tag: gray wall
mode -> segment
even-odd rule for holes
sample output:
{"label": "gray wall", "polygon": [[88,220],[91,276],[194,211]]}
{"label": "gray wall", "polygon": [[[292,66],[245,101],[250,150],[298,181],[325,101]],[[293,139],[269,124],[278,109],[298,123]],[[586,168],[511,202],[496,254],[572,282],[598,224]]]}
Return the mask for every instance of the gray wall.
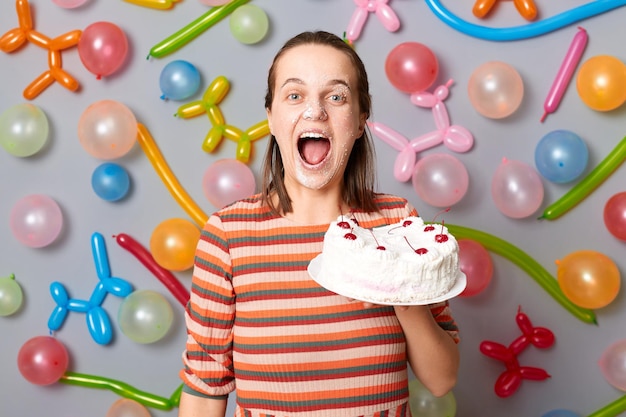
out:
{"label": "gray wall", "polygon": [[[0,277],[14,273],[26,298],[18,314],[0,318],[0,412],[1,416],[103,416],[119,396],[109,391],[62,384],[36,386],[23,379],[17,368],[17,353],[27,339],[48,334],[47,321],[54,305],[48,290],[51,282],[62,281],[74,299],[87,299],[97,283],[89,240],[94,231],[104,235],[113,275],[129,280],[136,289],[153,289],[165,295],[175,310],[174,326],[165,338],[154,344],[138,344],[123,335],[117,324],[117,311],[122,299],[109,295],[103,305],[112,319],[114,339],[110,345],[97,345],[90,337],[82,314],[72,312],[56,335],[71,355],[70,371],[122,381],[150,394],[167,397],[181,384],[177,375],[185,333],[181,307],[152,274],[110,236],[126,232],[147,246],[153,229],[164,219],[188,216],[165,187],[138,145],[118,162],[125,167],[132,177],[131,195],[115,204],[96,197],[89,181],[100,161],[86,153],[77,140],[78,118],[89,105],[104,98],[120,101],[149,129],[178,180],[206,213],[214,210],[202,191],[202,174],[216,159],[235,157],[235,143],[225,140],[213,154],[204,153],[199,146],[211,125],[205,117],[183,120],[172,117],[181,102],[160,100],[159,77],[164,65],[174,59],[185,59],[198,67],[204,79],[197,100],[211,80],[224,74],[232,86],[221,107],[228,123],[245,128],[264,119],[265,74],[273,54],[287,38],[304,29],[323,29],[340,34],[345,30],[356,5],[349,0],[254,0],[270,17],[268,38],[256,45],[243,45],[232,36],[226,19],[172,55],[157,59],[145,59],[151,47],[207,11],[198,1],[187,0],[166,11],[147,9],[119,0],[90,0],[81,9],[62,9],[50,1],[30,0],[36,30],[52,38],[101,20],[114,22],[126,32],[131,46],[124,68],[99,81],[82,65],[75,47],[63,52],[63,67],[81,83],[80,91],[72,92],[54,84],[31,102],[44,110],[50,123],[50,139],[44,151],[30,158],[18,158],[0,151]],[[393,47],[408,40],[424,43],[436,54],[441,68],[434,87],[454,79],[446,105],[453,123],[467,127],[475,136],[475,145],[469,153],[455,154],[467,167],[471,183],[466,197],[442,218],[447,222],[491,233],[522,249],[555,276],[555,261],[577,250],[590,249],[607,254],[624,272],[624,243],[611,236],[603,222],[603,206],[613,194],[624,191],[623,167],[573,210],[556,221],[536,220],[542,209],[568,191],[573,184],[556,184],[543,180],[545,199],[537,214],[523,219],[508,218],[497,210],[490,195],[491,178],[503,157],[520,160],[534,166],[534,147],[545,134],[556,129],[571,129],[587,143],[590,155],[587,173],[624,137],[624,108],[602,113],[585,106],[571,83],[558,110],[540,124],[543,102],[577,27],[572,25],[533,38],[509,42],[497,42],[471,37],[446,25],[420,0],[394,0],[389,3],[401,19],[401,30],[389,34],[374,16],[370,16],[356,45],[370,72],[374,105],[373,120],[388,125],[410,139],[434,129],[431,111],[411,105],[407,94],[395,90],[384,74],[384,60]],[[625,337],[626,306],[622,295],[596,313],[598,326],[580,321],[553,300],[527,273],[503,256],[492,254],[495,271],[491,285],[478,296],[453,299],[452,308],[461,329],[462,367],[455,393],[459,417],[539,416],[561,407],[586,416],[624,395],[605,380],[596,362],[611,343]],[[492,387],[504,366],[480,353],[478,344],[485,339],[506,345],[521,334],[514,318],[520,305],[534,324],[553,330],[557,342],[549,349],[526,348],[519,363],[543,368],[553,376],[544,382],[524,381],[519,391],[507,398],[497,398]],[[483,117],[472,107],[466,90],[474,68],[493,59],[513,65],[523,77],[525,92],[522,105],[512,116],[497,120]],[[61,237],[51,246],[34,250],[19,243],[9,231],[9,212],[20,196],[41,193],[53,197],[62,207],[65,224]],[[30,43],[12,54],[0,53],[0,111],[25,101],[22,90],[46,68],[46,52]],[[582,60],[598,55],[612,55],[624,60],[624,11],[620,8],[577,23],[588,31],[589,41]],[[376,138],[380,189],[407,197],[428,221],[441,209],[422,203],[409,182],[400,184],[392,175],[396,151]],[[471,15],[472,2],[446,2],[446,6],[464,19],[490,27],[510,27],[528,24],[516,11],[512,2],[501,1],[486,20],[478,20]],[[540,20],[569,10],[583,2],[538,1]],[[14,1],[0,2],[0,34],[18,26]],[[266,139],[256,142],[250,166],[257,175]],[[152,416],[176,416],[176,411],[149,409]],[[183,284],[190,284],[190,271],[175,273]],[[440,145],[421,154],[452,152]]]}

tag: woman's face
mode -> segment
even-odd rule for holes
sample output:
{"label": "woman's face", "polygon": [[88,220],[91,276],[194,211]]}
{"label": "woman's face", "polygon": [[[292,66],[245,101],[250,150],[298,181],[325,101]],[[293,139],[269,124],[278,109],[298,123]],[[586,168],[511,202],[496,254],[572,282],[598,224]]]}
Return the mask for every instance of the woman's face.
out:
{"label": "woman's face", "polygon": [[310,189],[321,190],[327,187],[340,185],[347,162],[355,140],[363,134],[366,116],[359,109],[356,82],[356,72],[346,54],[330,46],[313,44],[308,44],[295,47],[287,51],[280,57],[275,70],[275,83],[272,106],[267,111],[270,130],[275,137],[281,153],[285,172],[285,183],[288,188],[303,186]]}

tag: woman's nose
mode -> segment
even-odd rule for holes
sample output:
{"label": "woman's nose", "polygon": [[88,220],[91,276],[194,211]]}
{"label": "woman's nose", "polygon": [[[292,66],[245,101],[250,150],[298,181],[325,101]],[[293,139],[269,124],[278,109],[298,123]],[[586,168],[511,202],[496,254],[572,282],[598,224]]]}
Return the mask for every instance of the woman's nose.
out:
{"label": "woman's nose", "polygon": [[326,120],[327,114],[322,104],[320,103],[314,103],[306,107],[302,117],[306,120]]}

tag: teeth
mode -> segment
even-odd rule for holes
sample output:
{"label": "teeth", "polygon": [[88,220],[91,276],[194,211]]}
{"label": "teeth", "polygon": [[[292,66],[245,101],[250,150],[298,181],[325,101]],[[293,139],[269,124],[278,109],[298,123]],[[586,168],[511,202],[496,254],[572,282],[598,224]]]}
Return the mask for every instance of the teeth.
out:
{"label": "teeth", "polygon": [[325,138],[324,135],[323,135],[319,133],[307,132],[309,133],[305,133],[301,134],[300,138],[319,138],[317,139]]}

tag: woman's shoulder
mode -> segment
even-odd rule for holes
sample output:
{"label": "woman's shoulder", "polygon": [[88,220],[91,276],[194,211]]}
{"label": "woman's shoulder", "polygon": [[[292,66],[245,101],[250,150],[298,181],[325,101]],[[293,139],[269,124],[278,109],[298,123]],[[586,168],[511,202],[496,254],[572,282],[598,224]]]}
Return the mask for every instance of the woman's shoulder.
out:
{"label": "woman's shoulder", "polygon": [[233,202],[221,208],[213,213],[211,217],[218,218],[223,223],[249,221],[258,221],[270,219],[275,217],[275,215],[269,207],[263,202],[261,194],[259,193]]}

